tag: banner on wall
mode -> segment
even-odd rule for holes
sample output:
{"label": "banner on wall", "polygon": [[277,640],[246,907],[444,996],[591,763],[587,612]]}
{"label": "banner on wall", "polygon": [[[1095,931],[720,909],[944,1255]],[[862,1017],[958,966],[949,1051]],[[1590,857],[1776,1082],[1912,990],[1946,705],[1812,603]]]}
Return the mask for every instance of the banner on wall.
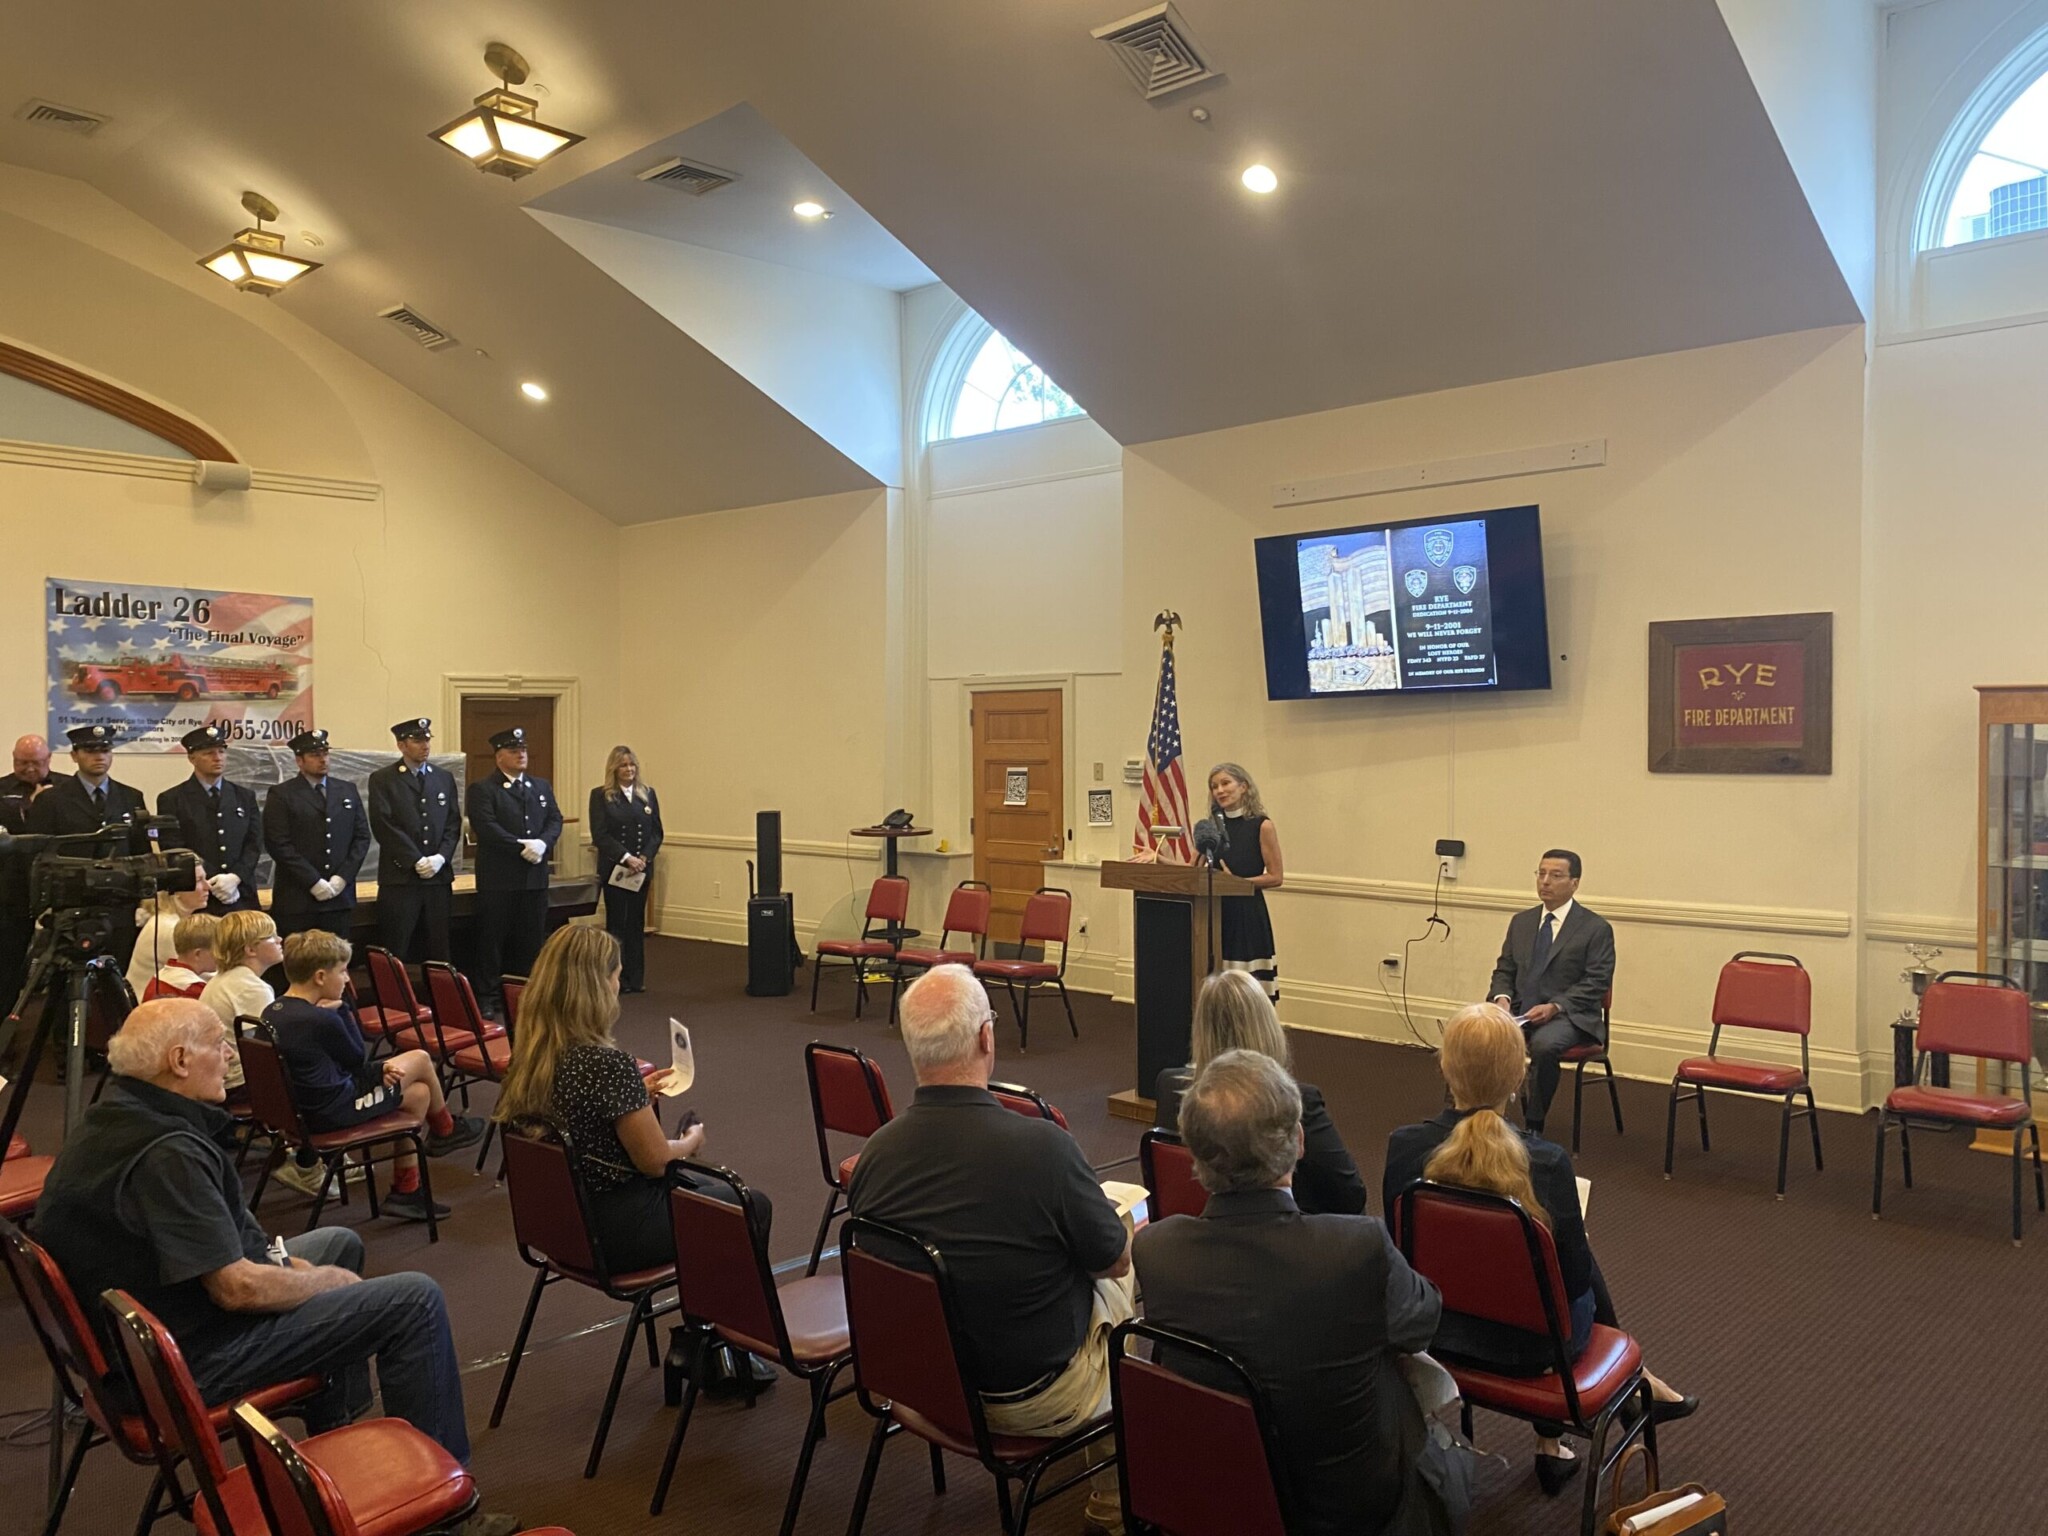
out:
{"label": "banner on wall", "polygon": [[49,739],[60,756],[68,729],[98,722],[116,728],[120,751],[179,754],[181,736],[208,722],[222,723],[231,742],[278,746],[314,724],[312,658],[313,606],[311,598],[181,587],[140,586],[53,578],[46,579],[46,642]]}

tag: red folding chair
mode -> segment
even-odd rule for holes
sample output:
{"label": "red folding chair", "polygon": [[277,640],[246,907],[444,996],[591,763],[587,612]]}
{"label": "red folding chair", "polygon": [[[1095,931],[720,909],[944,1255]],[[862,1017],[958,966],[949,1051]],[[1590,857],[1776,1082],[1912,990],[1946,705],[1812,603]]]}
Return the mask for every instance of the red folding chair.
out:
{"label": "red folding chair", "polygon": [[[951,963],[971,967],[984,956],[993,896],[992,888],[984,881],[968,880],[959,883],[949,897],[937,947],[903,946],[896,951],[891,1006],[891,1021],[897,1017],[897,1004],[908,974]],[[972,949],[952,947],[949,942],[955,934],[974,941]]]}
{"label": "red folding chair", "polygon": [[[507,1024],[500,1026],[485,1020],[469,978],[446,962],[427,961],[421,966],[430,997],[433,1029],[438,1044],[434,1056],[442,1065],[445,1095],[459,1095],[464,1112],[470,1108],[469,1089],[475,1083],[501,1084],[512,1060],[513,1040],[510,1031],[514,1008],[506,1005]],[[474,1168],[481,1173],[496,1130],[496,1121],[488,1121]]]}
{"label": "red folding chair", "polygon": [[395,1157],[409,1145],[417,1160],[430,1240],[438,1243],[438,1227],[425,1148],[425,1116],[400,1106],[348,1129],[316,1132],[306,1128],[270,1025],[252,1021],[239,1046],[254,1121],[271,1135],[272,1146],[250,1199],[250,1211],[257,1209],[271,1176],[287,1155],[302,1147],[314,1153],[324,1166],[324,1176],[304,1230],[317,1226],[330,1190],[340,1186],[345,1201],[347,1165],[352,1153],[360,1159],[371,1217],[379,1216],[378,1190],[372,1169],[375,1162]]}
{"label": "red folding chair", "polygon": [[[1114,1329],[1108,1342],[1113,1418],[1120,1453],[1123,1518],[1126,1531],[1167,1536],[1288,1536],[1285,1464],[1265,1393],[1239,1361],[1207,1340],[1140,1321],[1128,1321]],[[1129,1348],[1139,1339],[1153,1346],[1150,1360]],[[1180,1372],[1191,1368],[1221,1386],[1199,1383]]]}
{"label": "red folding chair", "polygon": [[509,1035],[516,1031],[517,1016],[528,981],[526,976],[506,976],[501,978],[500,989],[505,1032]]}
{"label": "red folding chair", "polygon": [[1567,1049],[1559,1058],[1561,1065],[1574,1066],[1573,1119],[1571,1150],[1576,1154],[1580,1148],[1580,1134],[1583,1116],[1583,1095],[1586,1067],[1597,1064],[1603,1071],[1617,1134],[1624,1134],[1623,1119],[1609,1048],[1611,1036],[1611,1007],[1613,994],[1611,987],[1602,999],[1602,1021],[1608,1025],[1609,1038],[1587,1042]]}
{"label": "red folding chair", "polygon": [[1060,888],[1042,887],[1027,900],[1020,924],[1019,949],[1060,945],[1060,959],[1056,965],[1047,960],[1008,959],[976,960],[973,973],[985,981],[1002,981],[1020,1032],[1020,1051],[1028,1049],[1028,1008],[1033,990],[1050,983],[1058,991],[1075,1039],[1079,1031],[1063,981],[1070,948],[1068,941],[1072,900],[1070,893]]}
{"label": "red folding chair", "polygon": [[[859,1402],[876,1420],[847,1536],[860,1536],[884,1446],[891,1437],[904,1430],[931,1446],[935,1489],[943,1491],[942,1450],[977,1460],[995,1479],[1002,1530],[1007,1534],[1024,1530],[1034,1505],[1086,1480],[1097,1467],[1086,1462],[1048,1488],[1039,1485],[1051,1467],[1113,1433],[1109,1414],[1063,1437],[1010,1436],[988,1430],[979,1387],[967,1365],[945,1263],[936,1249],[907,1232],[858,1216],[847,1221],[842,1240],[841,1266]],[[1020,1483],[1014,1516],[1009,1484]]]}
{"label": "red folding chair", "polygon": [[988,1091],[1005,1107],[1017,1113],[1053,1122],[1062,1129],[1070,1130],[1067,1120],[1062,1112],[1034,1090],[1019,1084],[991,1082]]}
{"label": "red folding chair", "polygon": [[[875,961],[892,967],[907,918],[911,884],[906,877],[884,875],[873,882],[865,910],[861,937],[853,940],[823,940],[815,945],[814,962],[828,956],[846,959],[852,967],[856,985],[855,1019],[860,1019],[865,1003],[865,987],[868,966]],[[814,963],[811,1011],[815,1011],[824,966]]]}
{"label": "red folding chair", "polygon": [[812,1041],[805,1046],[805,1057],[822,1175],[828,1186],[828,1200],[818,1229],[806,1275],[816,1274],[833,1218],[843,1209],[859,1152],[835,1156],[828,1133],[865,1139],[894,1117],[887,1086],[879,1066],[859,1049]]}
{"label": "red folding chair", "polygon": [[653,1319],[677,1309],[674,1298],[657,1304],[657,1293],[676,1284],[674,1262],[640,1271],[618,1272],[607,1261],[596,1233],[579,1156],[568,1133],[541,1116],[522,1116],[507,1125],[503,1146],[515,1237],[520,1257],[536,1274],[488,1424],[495,1429],[502,1420],[544,1289],[566,1279],[630,1306],[609,1385],[583,1476],[595,1477],[636,1335],[644,1330],[650,1366],[658,1366]]}
{"label": "red folding chair", "polygon": [[[1414,1269],[1439,1287],[1443,1309],[1549,1339],[1553,1368],[1538,1376],[1508,1376],[1435,1350],[1461,1389],[1463,1431],[1470,1440],[1474,1407],[1534,1423],[1560,1423],[1591,1442],[1581,1522],[1581,1536],[1593,1536],[1600,1490],[1625,1450],[1640,1437],[1648,1457],[1648,1487],[1657,1487],[1658,1462],[1651,1390],[1637,1343],[1630,1334],[1595,1323],[1587,1346],[1575,1361],[1569,1357],[1570,1309],[1550,1229],[1532,1218],[1519,1202],[1500,1195],[1417,1181],[1396,1196],[1395,1227],[1401,1250]],[[1621,1411],[1633,1397],[1641,1406],[1632,1423]],[[1619,1425],[1620,1432],[1609,1447],[1609,1433]]]}
{"label": "red folding chair", "polygon": [[[137,1392],[163,1477],[172,1478],[180,1458],[190,1468],[196,1487],[190,1515],[201,1536],[296,1536],[322,1527],[273,1523],[248,1466],[227,1468],[210,1417],[175,1340],[158,1320],[125,1292],[109,1289],[102,1298],[118,1320],[116,1335]],[[362,1421],[314,1436],[302,1443],[303,1456],[321,1467],[350,1523],[333,1527],[331,1536],[362,1532],[408,1536],[458,1523],[476,1508],[477,1494],[469,1474],[451,1456],[409,1424],[389,1418]]]}
{"label": "red folding chair", "polygon": [[359,1020],[366,1032],[380,1036],[392,1052],[414,1049],[434,1051],[436,1046],[431,1010],[419,1002],[414,991],[408,969],[400,958],[382,946],[366,945],[364,954],[371,1001],[369,1008],[359,1012]]}
{"label": "red folding chair", "polygon": [[[389,1417],[357,1422],[349,1441],[337,1442],[328,1434],[296,1443],[251,1403],[240,1403],[233,1412],[234,1433],[260,1509],[275,1536],[362,1536],[366,1532],[402,1536],[445,1531],[447,1511],[465,1512],[477,1502],[469,1475],[433,1440],[403,1420]],[[376,1481],[350,1496],[346,1489],[370,1468],[367,1457],[378,1456]],[[457,1489],[468,1485],[463,1504],[456,1504]],[[362,1501],[366,1491],[376,1503]]]}
{"label": "red folding chair", "polygon": [[1202,1216],[1209,1197],[1196,1176],[1193,1157],[1177,1134],[1153,1126],[1144,1131],[1140,1138],[1139,1151],[1142,1179],[1148,1192],[1148,1213],[1152,1221],[1174,1215]]}
{"label": "red folding chair", "polygon": [[697,1329],[695,1358],[650,1507],[652,1516],[662,1511],[714,1341],[775,1361],[810,1388],[810,1412],[781,1526],[781,1536],[789,1536],[795,1526],[816,1444],[823,1437],[825,1407],[852,1388],[832,1388],[851,1358],[843,1288],[837,1278],[809,1276],[777,1283],[751,1190],[729,1169],[685,1162],[681,1166],[695,1184],[722,1190],[717,1195],[678,1183],[669,1190],[678,1293],[682,1314]]}
{"label": "red folding chair", "polygon": [[[145,1422],[115,1395],[121,1384],[73,1289],[47,1253],[11,1222],[0,1220],[0,1250],[67,1405],[84,1420],[77,1444],[70,1451],[42,1530],[44,1536],[56,1536],[88,1450],[109,1442],[131,1463],[159,1469],[136,1528],[141,1533],[173,1509],[190,1518],[190,1500],[176,1480],[165,1476]],[[325,1385],[320,1377],[310,1376],[270,1385],[244,1397],[274,1411],[295,1412]],[[209,1426],[217,1438],[228,1434],[229,1404],[208,1405]]]}
{"label": "red folding chair", "polygon": [[[2022,1243],[2023,1131],[2030,1140],[2038,1208],[2048,1211],[2048,1184],[2044,1184],[2038,1125],[2033,1116],[2031,1014],[2029,995],[2006,975],[1950,970],[1935,977],[1921,1000],[1914,1083],[1893,1089],[1881,1109],[1877,1125],[1872,1210],[1874,1220],[1881,1216],[1887,1132],[1892,1121],[1898,1121],[1905,1187],[1913,1188],[1909,1118],[2011,1133],[2011,1219],[2013,1245]],[[1970,1056],[2018,1065],[2022,1096],[1987,1094],[1923,1085],[1931,1055],[1941,1053]]]}
{"label": "red folding chair", "polygon": [[32,1215],[55,1159],[49,1156],[35,1155],[15,1156],[11,1154],[0,1166],[0,1218],[18,1222],[24,1221]]}
{"label": "red folding chair", "polygon": [[[1784,1199],[1791,1123],[1796,1114],[1809,1119],[1816,1172],[1822,1169],[1821,1139],[1810,1079],[1811,979],[1797,958],[1787,954],[1739,951],[1721,970],[1713,1010],[1713,1026],[1708,1056],[1682,1060],[1674,1076],[1668,1104],[1664,1171],[1667,1179],[1672,1173],[1677,1105],[1686,1097],[1696,1101],[1702,1151],[1710,1150],[1706,1100],[1708,1089],[1780,1098],[1782,1106],[1776,1195]],[[1723,1028],[1741,1028],[1797,1036],[1800,1054],[1799,1067],[1719,1056],[1718,1048]],[[1795,1111],[1794,1100],[1803,1095],[1805,1108]]]}

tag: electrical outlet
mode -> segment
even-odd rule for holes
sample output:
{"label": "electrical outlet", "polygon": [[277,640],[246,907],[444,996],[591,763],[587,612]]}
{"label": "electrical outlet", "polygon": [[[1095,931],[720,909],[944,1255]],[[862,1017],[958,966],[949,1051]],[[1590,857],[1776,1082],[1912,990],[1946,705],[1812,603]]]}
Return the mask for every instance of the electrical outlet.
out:
{"label": "electrical outlet", "polygon": [[1459,859],[1451,856],[1443,856],[1438,858],[1438,874],[1441,879],[1448,882],[1454,882],[1458,879]]}
{"label": "electrical outlet", "polygon": [[1080,921],[1078,931],[1080,936],[1086,936],[1088,932],[1089,920],[1085,915]]}
{"label": "electrical outlet", "polygon": [[1381,963],[1384,970],[1391,975],[1400,975],[1403,967],[1402,957],[1397,953],[1389,953],[1383,957]]}

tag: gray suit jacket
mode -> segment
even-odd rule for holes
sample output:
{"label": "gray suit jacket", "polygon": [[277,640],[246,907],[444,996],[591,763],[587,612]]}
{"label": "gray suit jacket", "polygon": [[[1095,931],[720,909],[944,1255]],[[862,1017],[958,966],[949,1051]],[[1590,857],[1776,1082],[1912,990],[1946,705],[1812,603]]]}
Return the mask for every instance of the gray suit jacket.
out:
{"label": "gray suit jacket", "polygon": [[1513,1011],[1519,1015],[1542,1003],[1555,1003],[1564,1017],[1586,1035],[1604,1042],[1607,1037],[1604,999],[1611,988],[1615,966],[1615,944],[1612,926],[1595,912],[1575,901],[1541,968],[1532,972],[1531,956],[1543,908],[1539,905],[1514,914],[1486,996],[1507,995],[1513,999]]}

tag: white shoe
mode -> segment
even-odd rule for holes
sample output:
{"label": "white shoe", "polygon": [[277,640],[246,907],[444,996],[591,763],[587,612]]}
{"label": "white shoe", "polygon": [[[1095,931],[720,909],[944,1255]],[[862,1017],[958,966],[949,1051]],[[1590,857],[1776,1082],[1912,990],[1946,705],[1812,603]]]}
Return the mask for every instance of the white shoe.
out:
{"label": "white shoe", "polygon": [[273,1180],[310,1198],[317,1198],[320,1193],[327,1170],[323,1164],[317,1163],[307,1167],[300,1166],[296,1161],[289,1159],[273,1173]]}

